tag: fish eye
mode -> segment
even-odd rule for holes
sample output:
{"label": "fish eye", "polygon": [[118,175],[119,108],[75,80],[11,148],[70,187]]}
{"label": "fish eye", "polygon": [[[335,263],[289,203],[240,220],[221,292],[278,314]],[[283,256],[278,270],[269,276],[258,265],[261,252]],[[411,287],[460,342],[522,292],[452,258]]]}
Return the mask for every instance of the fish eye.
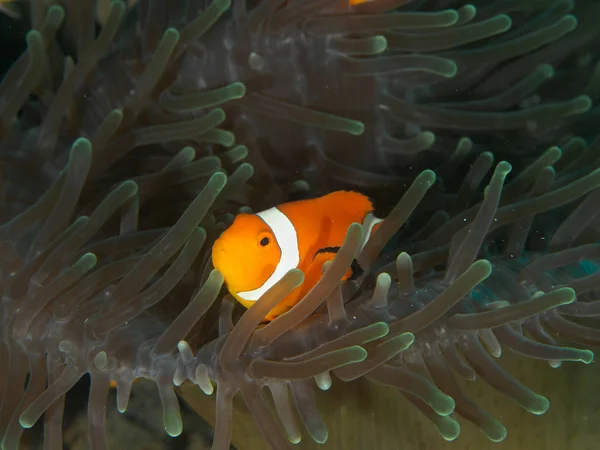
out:
{"label": "fish eye", "polygon": [[263,237],[260,241],[260,245],[264,247],[265,246],[266,246],[270,243],[270,239],[267,237]]}

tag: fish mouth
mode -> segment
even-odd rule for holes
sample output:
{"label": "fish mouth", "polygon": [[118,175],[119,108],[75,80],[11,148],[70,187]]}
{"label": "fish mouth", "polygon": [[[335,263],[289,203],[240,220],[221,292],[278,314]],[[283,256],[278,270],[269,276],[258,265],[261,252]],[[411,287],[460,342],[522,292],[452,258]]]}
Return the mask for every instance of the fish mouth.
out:
{"label": "fish mouth", "polygon": [[222,260],[228,256],[227,252],[221,244],[220,246],[217,240],[214,245],[212,251],[212,258],[214,267],[220,270],[219,266],[221,265],[220,263],[224,261]]}
{"label": "fish mouth", "polygon": [[226,247],[221,239],[217,239],[214,243],[212,249],[213,254],[218,253],[223,254],[227,254]]}
{"label": "fish mouth", "polygon": [[237,259],[234,254],[230,253],[225,246],[221,245],[216,242],[213,248],[212,253],[212,257],[213,267],[218,270],[225,278],[229,278],[228,276],[231,272],[231,268],[237,264]]}

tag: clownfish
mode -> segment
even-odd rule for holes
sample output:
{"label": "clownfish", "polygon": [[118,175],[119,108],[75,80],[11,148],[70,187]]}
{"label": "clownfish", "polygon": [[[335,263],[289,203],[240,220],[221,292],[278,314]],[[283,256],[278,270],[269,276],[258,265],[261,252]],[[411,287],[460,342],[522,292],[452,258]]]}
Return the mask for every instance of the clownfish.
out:
{"label": "clownfish", "polygon": [[[374,206],[367,197],[357,192],[337,191],[319,198],[289,202],[255,214],[241,213],[214,243],[212,250],[212,265],[223,275],[225,284],[231,295],[246,308],[250,308],[265,292],[279,281],[290,270],[296,268],[304,272],[304,282],[293,291],[268,313],[264,320],[270,321],[292,308],[321,279],[323,263],[333,260],[342,245],[349,226],[355,222],[363,224],[365,235],[362,247],[382,220],[373,215]],[[362,274],[362,269],[355,260],[342,280],[353,279]]]}

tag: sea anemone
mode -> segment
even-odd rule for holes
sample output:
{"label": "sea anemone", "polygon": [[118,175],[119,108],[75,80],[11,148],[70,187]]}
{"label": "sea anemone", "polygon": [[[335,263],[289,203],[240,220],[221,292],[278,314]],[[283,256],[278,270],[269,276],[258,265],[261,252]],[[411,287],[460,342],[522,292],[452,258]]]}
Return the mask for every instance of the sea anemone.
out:
{"label": "sea anemone", "polygon": [[[185,383],[210,395],[216,386],[215,449],[228,448],[231,440],[233,397],[240,394],[269,446],[281,450],[302,439],[295,410],[314,442],[325,443],[329,432],[316,407],[313,383],[325,390],[334,382],[364,379],[399,390],[447,440],[457,439],[460,429],[455,413],[478,426],[492,442],[505,439],[505,426],[462,392],[452,372],[470,381],[478,376],[533,414],[544,414],[549,402],[520,383],[494,361],[503,346],[526,357],[547,360],[556,367],[563,361],[591,362],[600,336],[592,321],[598,317],[598,202],[600,198],[600,138],[596,138],[594,101],[600,93],[600,72],[593,45],[598,43],[598,3],[569,1],[485,2],[480,6],[450,1],[373,0],[351,7],[339,0],[297,0],[156,2],[147,0],[128,10],[121,1],[113,1],[106,21],[96,36],[93,2],[32,3],[26,52],[15,62],[0,85],[0,145],[3,191],[0,225],[2,310],[0,359],[8,369],[0,378],[0,433],[3,449],[18,449],[22,432],[44,417],[44,449],[61,448],[65,394],[85,375],[91,376],[88,413],[90,443],[93,449],[106,449],[105,410],[110,385],[116,386],[118,411],[125,411],[134,379],[145,378],[156,382],[163,406],[164,430],[177,437],[183,429],[174,387]],[[368,191],[386,212],[384,222],[361,252],[362,226],[353,224],[336,259],[324,269],[322,279],[292,310],[261,327],[265,313],[302,282],[302,272],[293,269],[249,310],[241,312],[222,290],[223,276],[210,265],[210,246],[238,211],[271,206],[298,196],[317,195],[340,186]],[[355,258],[366,271],[357,281],[339,282]],[[275,409],[262,396],[269,389]]]}

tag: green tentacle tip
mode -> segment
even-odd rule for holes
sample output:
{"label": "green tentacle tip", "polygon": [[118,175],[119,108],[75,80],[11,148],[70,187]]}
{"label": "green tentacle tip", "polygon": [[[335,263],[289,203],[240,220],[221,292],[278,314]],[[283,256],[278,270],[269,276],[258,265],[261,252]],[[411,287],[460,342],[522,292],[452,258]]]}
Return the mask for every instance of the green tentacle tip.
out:
{"label": "green tentacle tip", "polygon": [[196,154],[196,152],[194,148],[190,146],[185,146],[180,150],[179,155],[180,156],[188,162],[190,162],[195,158]]}
{"label": "green tentacle tip", "polygon": [[161,43],[165,42],[166,43],[175,43],[179,40],[180,34],[178,30],[172,27],[168,27],[165,31],[162,37],[161,42]]}
{"label": "green tentacle tip", "polygon": [[365,126],[363,122],[359,121],[349,120],[347,122],[348,127],[347,128],[347,132],[353,135],[358,136],[363,134],[365,130]]}
{"label": "green tentacle tip", "polygon": [[124,196],[128,197],[132,196],[138,193],[139,187],[137,183],[135,181],[131,180],[127,180],[122,183],[121,184],[117,189],[122,189],[124,192]]}
{"label": "green tentacle tip", "polygon": [[92,150],[91,142],[85,138],[79,138],[71,145],[70,159],[74,153],[82,154],[91,154]]}
{"label": "green tentacle tip", "polygon": [[242,145],[238,145],[227,151],[226,155],[230,163],[235,163],[245,159],[248,155],[248,150],[246,146]]}
{"label": "green tentacle tip", "polygon": [[379,35],[372,37],[372,54],[376,54],[384,52],[387,48],[387,39],[383,36]]}
{"label": "green tentacle tip", "polygon": [[289,436],[288,437],[288,441],[293,444],[298,444],[301,442],[302,438],[300,434],[295,435]]}
{"label": "green tentacle tip", "polygon": [[454,440],[459,436],[460,432],[460,425],[457,421],[452,418],[448,417],[441,417],[437,425],[438,432],[439,432],[443,439],[450,442]]}
{"label": "green tentacle tip", "polygon": [[489,274],[491,274],[492,270],[492,265],[490,261],[486,259],[482,259],[477,261],[473,264],[475,264],[478,266],[484,267],[486,272]]}
{"label": "green tentacle tip", "polygon": [[427,183],[428,187],[430,187],[434,184],[436,180],[436,176],[435,172],[429,169],[425,170],[419,174],[416,181]]}
{"label": "green tentacle tip", "polygon": [[235,135],[233,132],[225,130],[221,130],[215,129],[215,136],[217,136],[218,142],[220,144],[224,146],[229,148],[235,144]]}
{"label": "green tentacle tip", "polygon": [[222,172],[215,172],[210,178],[208,183],[211,184],[215,184],[216,189],[221,189],[226,184],[227,180],[227,176]]}
{"label": "green tentacle tip", "polygon": [[108,364],[108,357],[106,352],[104,351],[100,351],[102,352],[97,353],[95,357],[94,358],[94,364],[97,369],[101,370],[105,369]]}
{"label": "green tentacle tip", "polygon": [[27,410],[19,417],[19,423],[23,428],[27,429],[31,428],[35,424],[36,420],[32,420],[32,419],[27,417],[26,414]]}
{"label": "green tentacle tip", "polygon": [[179,415],[173,412],[165,413],[164,422],[164,427],[167,434],[171,437],[176,437],[180,435],[183,430],[183,426],[181,418]]}
{"label": "green tentacle tip", "polygon": [[254,172],[254,168],[252,164],[245,162],[238,167],[237,172],[243,174],[243,178],[249,178],[253,176]]}
{"label": "green tentacle tip", "polygon": [[471,4],[467,4],[462,6],[458,8],[459,20],[457,21],[457,25],[464,25],[472,21],[475,17],[477,13],[477,10],[475,6]]}
{"label": "green tentacle tip", "polygon": [[385,322],[377,322],[367,327],[370,331],[373,331],[373,334],[369,336],[369,339],[362,342],[362,343],[366,343],[383,337],[387,335],[389,331],[389,325]]}
{"label": "green tentacle tip", "polygon": [[368,352],[364,348],[357,345],[349,347],[345,350],[351,355],[349,359],[348,364],[350,364],[362,362],[368,357]]}
{"label": "green tentacle tip", "polygon": [[221,108],[217,108],[213,110],[206,116],[210,116],[210,118],[219,124],[225,120],[226,119],[226,115],[225,111]]}
{"label": "green tentacle tip", "polygon": [[505,14],[500,14],[493,19],[498,27],[498,31],[503,32],[505,32],[509,30],[512,26],[512,21],[511,17]]}
{"label": "green tentacle tip", "polygon": [[441,19],[435,26],[450,26],[455,25],[458,21],[460,17],[459,13],[453,9],[442,11],[431,13],[432,17],[434,15]]}
{"label": "green tentacle tip", "polygon": [[27,33],[26,38],[27,47],[30,54],[29,69],[27,70],[34,70],[34,73],[38,72],[42,69],[44,62],[44,58],[43,56],[45,51],[44,46],[44,41],[39,31],[35,30],[32,30]]}
{"label": "green tentacle tip", "polygon": [[562,288],[556,289],[555,293],[556,292],[559,292],[563,295],[561,295],[561,299],[559,305],[567,305],[573,303],[577,298],[576,292],[572,288],[564,287],[566,288]]}
{"label": "green tentacle tip", "polygon": [[319,444],[324,444],[327,442],[328,438],[328,430],[324,429],[322,434],[317,435],[313,433],[310,433],[313,440]]}
{"label": "green tentacle tip", "polygon": [[444,58],[443,62],[440,65],[440,69],[439,74],[447,78],[451,78],[455,76],[456,75],[458,71],[458,67],[455,61],[450,59]]}
{"label": "green tentacle tip", "polygon": [[222,274],[217,269],[213,269],[209,275],[209,277],[207,283],[213,283],[216,285],[222,285],[224,281],[224,278]]}
{"label": "green tentacle tip", "polygon": [[577,97],[572,100],[573,108],[572,114],[580,113],[584,113],[590,110],[593,105],[593,101],[588,95],[582,95]]}
{"label": "green tentacle tip", "polygon": [[96,265],[98,260],[97,256],[93,253],[86,253],[77,261],[76,265],[80,266],[81,269],[86,272],[88,271]]}
{"label": "green tentacle tip", "polygon": [[358,235],[362,236],[364,234],[364,230],[363,225],[357,222],[353,222],[348,228],[347,232],[347,236],[358,236]]}
{"label": "green tentacle tip", "polygon": [[580,361],[586,364],[589,364],[593,362],[595,356],[593,352],[588,350],[581,350],[579,354],[580,356]]}
{"label": "green tentacle tip", "polygon": [[117,127],[119,126],[123,118],[123,113],[121,109],[113,109],[108,113],[103,122],[109,122]]}
{"label": "green tentacle tip", "polygon": [[295,268],[288,271],[285,276],[288,277],[290,284],[294,289],[304,283],[304,272],[298,269]]}
{"label": "green tentacle tip", "polygon": [[461,137],[456,146],[461,148],[464,147],[468,147],[472,146],[473,142],[472,141],[469,137]]}
{"label": "green tentacle tip", "polygon": [[537,394],[533,394],[535,395],[534,400],[531,405],[525,408],[529,412],[536,415],[542,415],[546,413],[549,408],[550,404],[549,400],[543,396]]}
{"label": "green tentacle tip", "polygon": [[454,411],[455,407],[455,402],[453,398],[441,392],[436,392],[438,393],[434,394],[431,400],[431,405],[435,412],[441,416],[448,416]]}
{"label": "green tentacle tip", "polygon": [[553,66],[549,64],[543,64],[537,69],[540,71],[544,78],[549,79],[553,78],[555,75],[555,70]]}
{"label": "green tentacle tip", "polygon": [[489,440],[493,442],[500,442],[504,440],[507,435],[507,431],[505,427],[499,422],[495,420],[491,420],[491,421],[485,424],[482,428],[482,430]]}
{"label": "green tentacle tip", "polygon": [[512,165],[509,163],[505,161],[502,161],[498,164],[497,169],[500,173],[500,174],[505,176],[512,171]]}
{"label": "green tentacle tip", "polygon": [[391,339],[395,340],[399,344],[399,348],[403,349],[404,350],[408,349],[414,342],[415,338],[414,334],[409,332],[406,332],[394,338]]}
{"label": "green tentacle tip", "polygon": [[241,82],[234,82],[227,87],[228,92],[230,95],[230,99],[238,99],[243,97],[246,93],[246,89],[245,85]]}
{"label": "green tentacle tip", "polygon": [[197,136],[197,139],[201,142],[206,142],[221,145],[228,148],[235,144],[235,136],[233,132],[216,128],[211,129]]}
{"label": "green tentacle tip", "polygon": [[568,14],[559,20],[559,22],[564,23],[566,23],[566,28],[567,32],[573,31],[578,25],[578,21],[577,17],[572,14]]}
{"label": "green tentacle tip", "polygon": [[42,37],[40,32],[36,30],[30,30],[26,35],[26,39],[28,46],[31,46],[34,40],[37,42],[43,42]]}
{"label": "green tentacle tip", "polygon": [[52,20],[56,20],[57,24],[61,23],[64,18],[65,14],[65,12],[64,8],[58,5],[52,5],[48,10],[45,20],[48,21]]}
{"label": "green tentacle tip", "polygon": [[551,146],[551,147],[547,149],[544,155],[544,156],[548,156],[551,159],[550,164],[553,164],[557,162],[562,156],[562,151],[559,147],[555,146]]}
{"label": "green tentacle tip", "polygon": [[425,131],[421,133],[420,132],[419,138],[420,142],[423,146],[424,148],[428,148],[432,146],[435,142],[436,138],[436,134],[430,131]]}

